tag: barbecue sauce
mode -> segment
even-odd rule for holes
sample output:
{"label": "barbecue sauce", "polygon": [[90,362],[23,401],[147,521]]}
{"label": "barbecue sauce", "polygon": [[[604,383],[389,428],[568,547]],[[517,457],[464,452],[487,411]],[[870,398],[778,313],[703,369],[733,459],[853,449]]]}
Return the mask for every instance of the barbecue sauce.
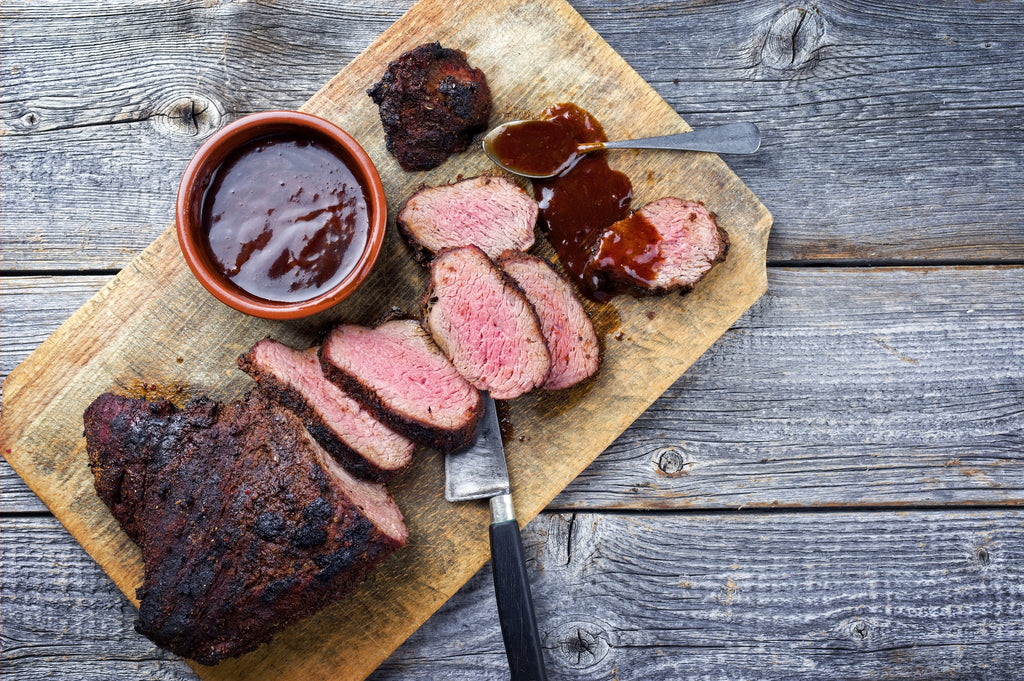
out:
{"label": "barbecue sauce", "polygon": [[616,280],[642,288],[653,288],[658,270],[664,259],[660,250],[661,236],[656,227],[640,213],[633,213],[615,225],[614,229],[607,229],[599,238],[589,266],[595,271],[616,272]]}
{"label": "barbecue sauce", "polygon": [[[606,161],[606,152],[596,152],[577,156],[572,164],[551,180],[533,180],[534,194],[539,204],[541,228],[559,256],[563,264],[586,295],[597,301],[607,301],[616,291],[605,289],[605,280],[590,269],[589,262],[596,241],[607,227],[628,215],[632,192],[631,182],[625,174],[611,169]],[[588,112],[571,103],[552,106],[543,113],[542,118],[560,128],[565,138],[573,144],[608,141],[603,128]]]}
{"label": "barbecue sauce", "polygon": [[369,212],[363,188],[338,151],[329,142],[281,132],[255,139],[228,155],[212,174],[202,203],[201,224],[211,260],[223,275],[244,291],[269,301],[293,302],[311,299],[339,284],[355,267],[366,244],[369,231]]}
{"label": "barbecue sauce", "polygon": [[491,142],[490,150],[507,168],[526,175],[555,176],[568,170],[578,162],[577,142],[563,124],[550,120],[528,120],[507,125]]}

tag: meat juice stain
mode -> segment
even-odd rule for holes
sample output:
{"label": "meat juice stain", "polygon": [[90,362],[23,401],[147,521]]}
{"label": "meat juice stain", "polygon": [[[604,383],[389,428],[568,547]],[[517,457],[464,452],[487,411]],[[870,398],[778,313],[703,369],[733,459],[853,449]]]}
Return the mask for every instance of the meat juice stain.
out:
{"label": "meat juice stain", "polygon": [[363,188],[339,153],[328,142],[279,132],[255,139],[228,155],[212,175],[202,203],[201,223],[211,258],[219,271],[242,290],[269,301],[292,302],[309,299],[337,285],[354,269],[366,244],[369,230],[369,212]]}
{"label": "meat juice stain", "polygon": [[505,401],[496,401],[495,403],[501,437],[503,442],[510,442],[515,435],[514,424],[512,419],[510,406]]}
{"label": "meat juice stain", "polygon": [[163,399],[173,403],[178,406],[186,401],[191,391],[191,387],[185,383],[173,382],[166,384],[149,383],[138,379],[131,379],[124,383],[119,383],[119,389],[118,393],[125,397],[144,399],[151,402]]}
{"label": "meat juice stain", "polygon": [[[628,216],[633,186],[626,174],[610,169],[606,159],[606,151],[575,156],[571,165],[551,180],[533,180],[534,194],[539,204],[541,228],[564,265],[586,296],[598,302],[606,302],[615,292],[603,288],[603,280],[589,268],[590,257],[596,241],[607,227]],[[556,104],[545,110],[541,119],[558,127],[572,144],[608,141],[601,124],[587,112],[574,104]]]}

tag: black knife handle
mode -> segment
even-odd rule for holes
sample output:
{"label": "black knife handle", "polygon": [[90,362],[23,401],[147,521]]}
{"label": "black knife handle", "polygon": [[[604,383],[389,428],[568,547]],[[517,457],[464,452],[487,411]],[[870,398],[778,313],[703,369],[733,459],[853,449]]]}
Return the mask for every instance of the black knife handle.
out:
{"label": "black knife handle", "polygon": [[546,681],[546,676],[534,610],[518,523],[514,519],[489,525],[492,556],[492,566],[500,624],[510,667],[512,681]]}

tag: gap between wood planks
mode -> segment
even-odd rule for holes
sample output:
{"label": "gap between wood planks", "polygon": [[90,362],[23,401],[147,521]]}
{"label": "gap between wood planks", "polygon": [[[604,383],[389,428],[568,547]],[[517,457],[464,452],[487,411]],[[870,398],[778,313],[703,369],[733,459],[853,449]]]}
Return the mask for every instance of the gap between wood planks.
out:
{"label": "gap between wood planks", "polygon": [[[769,260],[766,266],[770,269],[804,268],[833,269],[857,269],[862,268],[885,269],[938,269],[954,267],[970,268],[1001,267],[1024,267],[1024,259],[987,259],[981,258],[951,259],[945,258],[924,260],[914,259],[863,259],[849,259]],[[0,278],[55,277],[117,276],[122,269],[85,269],[81,270],[65,269],[20,270],[19,269],[0,269]]]}
{"label": "gap between wood planks", "polygon": [[[873,505],[860,506],[854,505],[831,506],[773,507],[756,506],[732,508],[685,508],[643,509],[591,507],[587,508],[550,506],[541,511],[542,515],[563,514],[574,516],[581,513],[591,515],[643,517],[648,516],[693,516],[820,515],[848,513],[902,513],[954,511],[976,512],[1021,510],[1021,505],[1014,503],[996,504],[988,502],[976,504],[956,502],[947,504]],[[50,512],[37,510],[16,511],[0,511],[0,518],[53,518]]]}

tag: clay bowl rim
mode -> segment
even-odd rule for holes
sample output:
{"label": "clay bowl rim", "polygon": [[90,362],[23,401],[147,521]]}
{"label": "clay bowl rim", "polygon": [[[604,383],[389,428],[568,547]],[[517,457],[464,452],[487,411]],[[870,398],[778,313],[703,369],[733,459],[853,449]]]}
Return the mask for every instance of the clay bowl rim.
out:
{"label": "clay bowl rim", "polygon": [[[332,307],[351,295],[368,276],[379,257],[386,232],[387,208],[383,184],[375,165],[363,148],[349,133],[330,121],[304,112],[280,110],[250,114],[223,127],[206,140],[190,161],[179,185],[176,202],[176,230],[180,249],[187,264],[202,286],[221,302],[238,311],[264,319],[285,320],[307,317]],[[337,144],[350,167],[361,181],[370,214],[367,242],[359,260],[348,275],[333,288],[309,299],[295,302],[280,302],[267,300],[244,291],[217,271],[211,262],[203,242],[197,198],[200,203],[211,174],[231,151],[253,139],[278,132],[290,132],[327,138]]]}

